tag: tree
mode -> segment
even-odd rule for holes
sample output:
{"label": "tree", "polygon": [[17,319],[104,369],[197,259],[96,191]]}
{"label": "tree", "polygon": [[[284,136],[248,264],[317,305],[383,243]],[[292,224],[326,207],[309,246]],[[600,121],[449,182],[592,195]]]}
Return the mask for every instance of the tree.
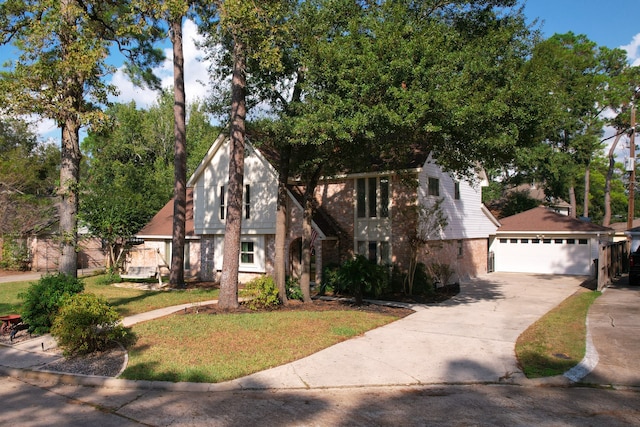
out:
{"label": "tree", "polygon": [[39,143],[36,136],[25,121],[9,117],[1,117],[0,122],[0,234],[23,235],[50,224],[53,207],[53,199],[57,178],[60,153],[54,144]]}
{"label": "tree", "polygon": [[[247,76],[249,69],[262,70],[272,69],[277,71],[281,67],[278,43],[274,41],[285,17],[289,2],[273,1],[264,2],[234,0],[214,2],[203,16],[203,28],[208,37],[208,45],[213,52],[220,52],[223,56],[223,63],[230,67],[231,79],[229,176],[227,186],[227,206],[222,273],[221,279],[219,305],[224,308],[233,308],[238,306],[238,279],[242,215],[244,160],[244,148],[246,132],[247,96]],[[225,49],[219,51],[220,43]]]}
{"label": "tree", "polygon": [[135,48],[136,36],[129,32],[131,23],[123,8],[112,3],[98,2],[87,3],[70,0],[37,2],[23,1],[4,2],[0,6],[0,42],[4,44],[11,42],[20,50],[20,54],[7,71],[3,71],[0,86],[3,107],[10,105],[15,114],[35,114],[55,121],[61,130],[61,162],[58,194],[60,198],[59,209],[61,252],[59,271],[73,276],[77,276],[77,232],[78,188],[80,170],[79,130],[84,125],[97,125],[103,117],[96,105],[106,104],[109,95],[115,94],[115,88],[104,83],[102,77],[114,70],[107,62],[111,41],[127,41],[120,46],[126,47],[132,61],[149,60],[148,65],[153,65],[158,57],[140,54]]}
{"label": "tree", "polygon": [[528,116],[526,85],[517,79],[530,49],[531,35],[520,12],[499,8],[515,5],[513,1],[377,2],[328,1],[316,0],[301,3],[295,19],[295,50],[290,57],[294,64],[295,76],[302,74],[300,103],[278,115],[293,147],[291,172],[304,184],[303,274],[300,282],[304,294],[308,288],[309,255],[306,251],[310,238],[315,186],[321,176],[339,172],[362,171],[364,167],[379,166],[386,170],[405,167],[416,149],[432,153],[441,166],[461,174],[470,174],[478,161],[494,166],[512,158],[517,147],[532,140],[524,125],[519,129],[517,119]]}
{"label": "tree", "polygon": [[[173,181],[171,166],[173,162],[173,94],[166,90],[158,98],[157,102],[147,110],[138,110],[134,103],[124,104],[115,104],[106,111],[109,125],[104,127],[98,132],[90,132],[83,142],[82,148],[87,160],[88,174],[84,181],[79,217],[89,226],[92,233],[105,241],[109,248],[109,266],[117,267],[121,247],[171,198],[168,189]],[[186,128],[191,148],[188,163],[192,172],[209,146],[209,141],[214,129],[208,122],[201,103],[195,103],[186,107],[190,112]]]}
{"label": "tree", "polygon": [[589,216],[589,190],[591,162],[602,148],[601,137],[603,127],[606,122],[602,113],[609,107],[620,103],[619,77],[627,67],[626,56],[622,50],[599,47],[585,36],[570,33],[558,34],[536,45],[529,66],[529,75],[536,79],[536,87],[543,90],[537,92],[546,100],[547,116],[541,123],[541,144],[532,152],[534,160],[530,162],[537,170],[537,176],[544,182],[548,195],[559,197],[568,197],[571,205],[571,215],[575,217],[577,213],[577,202],[576,189],[580,177],[584,178],[583,215]]}
{"label": "tree", "polygon": [[82,144],[83,153],[87,156],[87,175],[83,181],[79,217],[88,226],[92,234],[101,238],[107,244],[107,268],[117,269],[125,242],[138,231],[168,199],[165,189],[155,181],[154,169],[158,163],[163,164],[162,160],[157,158],[164,154],[150,145],[145,134],[145,123],[149,117],[144,111],[137,110],[134,103],[116,104],[107,110],[106,114],[111,125],[103,128],[98,132],[90,132]]}

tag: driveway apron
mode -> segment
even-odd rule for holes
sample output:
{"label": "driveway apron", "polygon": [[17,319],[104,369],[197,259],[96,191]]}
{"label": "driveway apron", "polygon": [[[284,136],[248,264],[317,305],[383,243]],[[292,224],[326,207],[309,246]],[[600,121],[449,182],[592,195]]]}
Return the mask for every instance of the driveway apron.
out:
{"label": "driveway apron", "polygon": [[585,277],[492,273],[462,285],[460,294],[445,303],[431,306],[417,306],[415,313],[400,320],[292,363],[219,385],[223,387],[253,389],[276,388],[308,388],[459,383],[491,383],[524,378],[515,358],[514,347],[518,336],[530,325],[551,309],[578,290]]}

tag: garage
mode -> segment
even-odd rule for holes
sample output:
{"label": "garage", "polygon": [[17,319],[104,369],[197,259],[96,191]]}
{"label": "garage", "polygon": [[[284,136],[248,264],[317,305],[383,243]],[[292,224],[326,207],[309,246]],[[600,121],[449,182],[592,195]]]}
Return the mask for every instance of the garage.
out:
{"label": "garage", "polygon": [[598,249],[600,244],[612,241],[614,232],[612,229],[557,213],[544,207],[538,207],[500,220],[501,225],[490,247],[494,260],[494,271],[548,274],[593,275],[594,260],[598,258]]}

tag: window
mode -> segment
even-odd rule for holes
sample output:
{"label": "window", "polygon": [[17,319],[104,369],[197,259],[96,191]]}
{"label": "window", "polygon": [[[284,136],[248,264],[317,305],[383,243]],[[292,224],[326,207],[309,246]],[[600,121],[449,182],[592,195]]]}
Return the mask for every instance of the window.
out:
{"label": "window", "polygon": [[575,244],[575,239],[567,239],[566,242],[568,244]]}
{"label": "window", "polygon": [[529,239],[521,239],[521,240],[520,242],[524,244],[528,244],[529,243]]}
{"label": "window", "polygon": [[391,261],[390,246],[389,242],[385,241],[357,241],[357,251],[358,255],[363,255],[372,262],[379,264],[390,264]]}
{"label": "window", "polygon": [[540,239],[536,238],[534,239],[533,239],[530,241],[534,244],[538,244],[540,243]]}
{"label": "window", "polygon": [[219,195],[220,203],[220,211],[219,215],[221,220],[224,220],[226,216],[225,213],[226,213],[225,198],[225,186],[220,186],[220,191]]}
{"label": "window", "polygon": [[457,254],[458,258],[462,258],[464,254],[463,253],[463,241],[461,240],[457,240]]}
{"label": "window", "polygon": [[357,181],[357,217],[362,218],[366,217],[366,182],[364,178],[358,178]]}
{"label": "window", "polygon": [[430,196],[434,196],[439,197],[439,179],[430,177],[428,179],[428,184],[427,195]]}
{"label": "window", "polygon": [[502,239],[499,239],[500,243],[507,243],[508,240],[504,238],[500,238]]}
{"label": "window", "polygon": [[245,187],[244,200],[245,198],[245,219],[249,219],[250,217],[250,185],[247,184]]}
{"label": "window", "polygon": [[191,269],[191,265],[190,261],[191,261],[190,257],[191,253],[190,248],[190,242],[187,240],[185,240],[184,247],[184,270],[189,270]]}
{"label": "window", "polygon": [[579,239],[578,242],[581,245],[586,245],[588,243],[587,239]]}
{"label": "window", "polygon": [[241,241],[240,262],[243,264],[254,264],[254,242],[244,241],[242,243]]}
{"label": "window", "polygon": [[358,218],[389,218],[389,177],[383,177],[379,178],[373,177],[368,178],[358,178],[356,181],[356,213]]}
{"label": "window", "polygon": [[455,182],[454,185],[454,199],[456,200],[460,200],[460,184],[459,182]]}
{"label": "window", "polygon": [[511,240],[510,238],[510,243],[516,244],[518,243],[518,239],[516,238],[512,238]]}
{"label": "window", "polygon": [[380,217],[385,218],[389,217],[389,177],[384,177],[380,179]]}
{"label": "window", "polygon": [[554,242],[556,244],[561,244],[563,243],[563,239],[555,239]]}
{"label": "window", "polygon": [[543,244],[549,244],[551,243],[551,239],[543,239]]}

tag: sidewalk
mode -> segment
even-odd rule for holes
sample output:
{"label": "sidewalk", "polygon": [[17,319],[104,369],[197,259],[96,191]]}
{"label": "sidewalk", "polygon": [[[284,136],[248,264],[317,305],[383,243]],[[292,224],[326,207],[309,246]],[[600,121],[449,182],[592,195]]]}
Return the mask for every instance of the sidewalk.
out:
{"label": "sidewalk", "polygon": [[[415,306],[415,313],[402,319],[294,362],[235,380],[218,384],[149,382],[66,375],[64,380],[79,384],[102,385],[115,388],[161,389],[175,391],[210,391],[288,389],[317,389],[341,387],[366,387],[438,384],[531,384],[518,368],[513,349],[518,336],[532,323],[578,289],[583,279],[567,276],[545,276],[492,273],[463,286],[460,294],[446,303],[432,306]],[[610,385],[640,386],[636,357],[640,348],[640,288],[629,288],[624,278],[597,299],[588,316],[589,332],[594,345],[589,351],[599,355],[599,361],[573,380],[588,383]],[[41,375],[45,373],[34,371],[59,357],[45,351],[56,344],[42,337],[11,347],[0,346],[0,373],[7,375]],[[127,326],[182,310],[190,304],[184,304],[126,318],[122,321]],[[562,384],[570,384],[568,379],[554,378]]]}

